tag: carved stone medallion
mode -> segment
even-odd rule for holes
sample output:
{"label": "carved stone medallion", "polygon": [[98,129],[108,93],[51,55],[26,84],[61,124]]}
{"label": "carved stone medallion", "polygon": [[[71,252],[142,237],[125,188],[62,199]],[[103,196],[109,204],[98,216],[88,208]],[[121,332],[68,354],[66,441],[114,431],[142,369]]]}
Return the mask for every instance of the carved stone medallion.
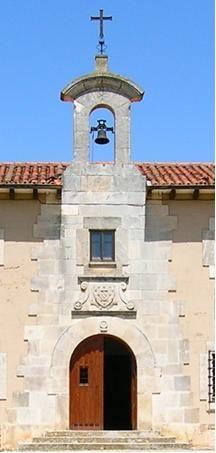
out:
{"label": "carved stone medallion", "polygon": [[93,299],[92,304],[97,306],[102,309],[110,307],[115,303],[114,300],[115,293],[114,288],[113,286],[105,284],[101,285],[94,286],[93,291],[93,295],[94,301]]}

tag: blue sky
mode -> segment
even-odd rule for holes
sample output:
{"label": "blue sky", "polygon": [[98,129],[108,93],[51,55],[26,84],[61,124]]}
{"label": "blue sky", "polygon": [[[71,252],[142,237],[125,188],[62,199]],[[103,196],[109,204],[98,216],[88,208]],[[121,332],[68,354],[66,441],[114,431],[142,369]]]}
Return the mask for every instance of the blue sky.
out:
{"label": "blue sky", "polygon": [[0,161],[70,161],[72,157],[72,104],[60,102],[59,93],[74,77],[93,71],[99,26],[89,20],[90,15],[96,15],[101,7],[106,15],[113,15],[113,21],[105,23],[105,33],[110,69],[132,79],[146,91],[142,102],[133,104],[132,113],[132,143],[133,159],[139,161],[209,161],[213,159],[213,0],[45,0],[0,0],[0,51],[1,65],[0,78],[1,82],[0,123]]}

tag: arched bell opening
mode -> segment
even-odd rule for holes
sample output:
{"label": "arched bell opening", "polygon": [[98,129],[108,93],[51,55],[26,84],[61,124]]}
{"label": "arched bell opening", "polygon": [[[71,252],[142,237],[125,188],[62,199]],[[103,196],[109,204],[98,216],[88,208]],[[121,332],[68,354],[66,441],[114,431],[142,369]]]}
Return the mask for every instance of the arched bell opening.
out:
{"label": "arched bell opening", "polygon": [[98,334],[87,338],[79,344],[72,355],[70,362],[70,429],[87,430],[96,430],[100,429],[109,430],[129,430],[136,429],[137,419],[137,369],[135,356],[127,344],[120,339],[111,335]]}
{"label": "arched bell opening", "polygon": [[90,114],[89,119],[90,143],[90,162],[115,162],[115,119],[114,114],[111,108],[107,106],[101,105],[93,108]]}

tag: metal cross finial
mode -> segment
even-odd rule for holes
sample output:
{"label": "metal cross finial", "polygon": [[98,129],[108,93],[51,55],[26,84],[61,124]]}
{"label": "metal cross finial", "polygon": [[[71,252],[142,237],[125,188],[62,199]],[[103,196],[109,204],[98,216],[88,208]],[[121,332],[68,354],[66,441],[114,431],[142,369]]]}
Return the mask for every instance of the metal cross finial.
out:
{"label": "metal cross finial", "polygon": [[101,55],[103,54],[105,45],[104,35],[103,28],[103,21],[106,20],[112,20],[112,16],[104,16],[103,13],[103,9],[100,9],[100,13],[99,17],[97,16],[91,16],[91,20],[99,20],[100,22],[100,27],[99,42],[99,46]]}

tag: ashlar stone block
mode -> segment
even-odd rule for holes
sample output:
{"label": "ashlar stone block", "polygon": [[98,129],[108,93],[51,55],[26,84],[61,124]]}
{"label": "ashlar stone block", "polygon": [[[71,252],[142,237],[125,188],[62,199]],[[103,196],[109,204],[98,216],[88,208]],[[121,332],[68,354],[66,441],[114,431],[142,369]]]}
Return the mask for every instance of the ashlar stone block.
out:
{"label": "ashlar stone block", "polygon": [[156,259],[157,260],[169,260],[171,257],[171,248],[172,244],[171,240],[167,240],[169,241],[162,241],[147,242],[143,243],[142,248],[142,257],[145,257],[145,260],[149,260],[151,261]]}
{"label": "ashlar stone block", "polygon": [[188,408],[184,410],[184,422],[187,423],[198,423],[199,421],[199,409],[197,408]]}
{"label": "ashlar stone block", "polygon": [[31,280],[31,291],[36,292],[40,291],[45,290],[48,288],[48,281],[42,277],[37,276],[33,276]]}
{"label": "ashlar stone block", "polygon": [[62,204],[61,211],[62,216],[75,216],[79,214],[79,207],[77,206],[65,204]]}
{"label": "ashlar stone block", "polygon": [[4,264],[4,230],[1,226],[0,228],[0,266],[3,266]]}
{"label": "ashlar stone block", "polygon": [[199,369],[200,375],[200,380],[199,378],[200,384],[200,400],[204,400],[204,401],[208,399],[208,376],[207,372],[208,368],[208,354],[206,353],[201,353],[200,356],[200,371]]}
{"label": "ashlar stone block", "polygon": [[148,217],[152,217],[153,216],[156,218],[158,218],[158,216],[168,216],[169,212],[168,211],[168,205],[156,204],[151,204],[151,202],[149,201],[147,201],[146,206],[146,214]]}
{"label": "ashlar stone block", "polygon": [[54,225],[51,224],[47,222],[48,223],[40,224],[35,224],[33,227],[33,233],[35,238],[48,239],[58,239],[60,236],[60,227],[58,224]]}
{"label": "ashlar stone block", "polygon": [[101,217],[96,216],[92,217],[84,217],[83,222],[83,224],[84,228],[91,229],[117,229],[121,224],[121,218],[119,217],[113,217],[109,216],[107,217]]}
{"label": "ashlar stone block", "polygon": [[39,260],[39,273],[43,275],[56,274],[60,273],[59,272],[59,265],[58,261],[57,261],[50,259],[42,259],[44,260]]}
{"label": "ashlar stone block", "polygon": [[48,214],[46,215],[39,215],[37,218],[37,223],[42,225],[45,224],[49,224],[51,223],[53,225],[60,225],[61,221],[61,217],[60,214]]}
{"label": "ashlar stone block", "polygon": [[[46,378],[43,377],[45,376],[28,376],[30,377],[26,377],[24,383],[25,381],[25,389],[31,391],[31,392],[38,391],[43,391],[41,390],[47,391],[48,386],[47,385]],[[32,407],[31,410],[32,412]]]}
{"label": "ashlar stone block", "polygon": [[190,359],[189,352],[189,340],[187,339],[182,339],[184,340],[180,340],[180,357],[181,361],[185,364],[189,364]]}
{"label": "ashlar stone block", "polygon": [[167,412],[167,421],[173,423],[183,423],[184,421],[184,409],[180,408],[174,408],[176,409],[169,408]]}
{"label": "ashlar stone block", "polygon": [[203,240],[203,249],[202,253],[203,263],[204,266],[214,265],[214,239],[210,239],[206,240]]}
{"label": "ashlar stone block", "polygon": [[168,345],[168,358],[170,363],[175,364],[179,363],[179,341],[175,340],[172,340],[172,342],[169,342]]}
{"label": "ashlar stone block", "polygon": [[87,191],[94,192],[109,192],[113,190],[114,190],[113,185],[113,177],[109,175],[102,175],[98,176],[94,175],[87,175],[86,177],[82,176],[82,183],[81,190],[84,191],[89,192]]}
{"label": "ashlar stone block", "polygon": [[191,406],[192,406],[193,402],[193,393],[191,392],[185,391],[187,392],[183,392],[179,394],[179,402],[180,406],[184,407]]}
{"label": "ashlar stone block", "polygon": [[166,392],[167,391],[174,391],[175,389],[175,377],[173,376],[169,376],[165,375],[164,377],[162,374],[161,381],[161,390]]}
{"label": "ashlar stone block", "polygon": [[17,424],[20,425],[40,425],[41,419],[41,410],[39,407],[35,407],[33,411],[32,408],[26,407],[20,407],[18,408],[17,409]]}
{"label": "ashlar stone block", "polygon": [[175,376],[174,379],[175,384],[175,388],[176,390],[185,391],[190,391],[190,376]]}
{"label": "ashlar stone block", "polygon": [[210,217],[209,220],[209,229],[214,231],[215,229],[215,218],[214,217]]}
{"label": "ashlar stone block", "polygon": [[183,371],[183,366],[178,364],[168,364],[164,367],[163,368],[163,375],[177,375],[182,373]]}
{"label": "ashlar stone block", "polygon": [[172,231],[168,229],[161,230],[160,228],[148,226],[145,230],[145,237],[146,241],[166,241],[172,238]]}
{"label": "ashlar stone block", "polygon": [[56,215],[60,215],[61,207],[61,205],[51,204],[41,204],[41,215],[45,217],[48,216]]}
{"label": "ashlar stone block", "polygon": [[14,392],[13,395],[13,402],[15,407],[28,407],[29,405],[29,392],[25,391],[27,392]]}
{"label": "ashlar stone block", "polygon": [[3,352],[0,352],[0,400],[5,400],[7,397],[7,354]]}
{"label": "ashlar stone block", "polygon": [[43,338],[45,333],[45,331],[44,326],[41,326],[38,325],[34,326],[25,326],[24,331],[24,340],[30,341],[31,340],[39,340]]}
{"label": "ashlar stone block", "polygon": [[73,191],[73,192],[82,190],[81,189],[81,177],[71,172],[65,172],[63,176],[63,183],[64,191]]}
{"label": "ashlar stone block", "polygon": [[28,316],[37,316],[39,308],[37,303],[32,303],[34,304],[30,304],[28,308]]}

